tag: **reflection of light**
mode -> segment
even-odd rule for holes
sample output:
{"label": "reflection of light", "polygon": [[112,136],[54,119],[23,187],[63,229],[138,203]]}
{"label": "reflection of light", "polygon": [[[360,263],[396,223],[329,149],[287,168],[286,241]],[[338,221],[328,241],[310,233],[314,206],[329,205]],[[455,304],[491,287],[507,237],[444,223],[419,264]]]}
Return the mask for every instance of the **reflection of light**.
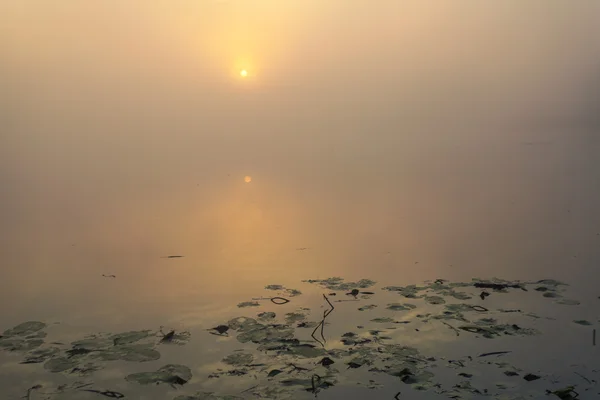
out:
{"label": "reflection of light", "polygon": [[243,77],[247,77],[248,75],[248,71],[244,69],[245,70],[241,70],[240,72],[240,76]]}
{"label": "reflection of light", "polygon": [[250,183],[252,181],[252,177],[250,176],[245,176],[244,180],[246,183]]}

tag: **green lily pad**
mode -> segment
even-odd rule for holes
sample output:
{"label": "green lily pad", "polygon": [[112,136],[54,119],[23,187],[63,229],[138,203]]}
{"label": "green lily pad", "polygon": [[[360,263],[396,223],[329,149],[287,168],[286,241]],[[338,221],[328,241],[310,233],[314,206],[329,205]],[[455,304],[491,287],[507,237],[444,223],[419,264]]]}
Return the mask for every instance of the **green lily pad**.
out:
{"label": "green lily pad", "polygon": [[255,358],[252,354],[240,352],[236,352],[225,357],[222,361],[227,364],[235,366],[241,366],[251,364]]}
{"label": "green lily pad", "polygon": [[132,382],[144,385],[166,383],[172,385],[182,385],[188,382],[192,378],[192,373],[190,369],[184,365],[172,364],[168,364],[153,372],[146,372],[134,373],[126,376],[125,378],[128,382]]}
{"label": "green lily pad", "polygon": [[371,322],[380,323],[391,323],[396,322],[393,318],[385,317],[378,317],[380,318],[371,319]]}
{"label": "green lily pad", "polygon": [[318,284],[330,290],[335,291],[347,291],[358,288],[364,289],[372,286],[377,282],[367,279],[362,279],[357,282],[344,282],[344,279],[339,277],[333,277],[328,279],[320,280],[306,280],[302,282],[314,283]]}
{"label": "green lily pad", "polygon": [[574,320],[573,322],[577,324],[586,326],[590,326],[593,324],[589,321],[585,320]]}
{"label": "green lily pad", "polygon": [[55,347],[49,347],[51,348],[37,349],[29,352],[26,356],[25,360],[20,363],[26,364],[41,363],[47,361],[55,355],[61,351]]}
{"label": "green lily pad", "polygon": [[373,309],[377,307],[377,305],[373,304],[369,304],[371,305],[366,305],[359,308],[357,309],[360,311],[365,311]]}
{"label": "green lily pad", "polygon": [[436,305],[441,304],[445,304],[446,302],[442,297],[438,296],[427,296],[423,299],[430,304]]}
{"label": "green lily pad", "polygon": [[63,357],[59,357],[48,360],[44,365],[44,369],[45,369],[53,373],[61,372],[75,368],[77,365],[77,361],[72,359],[68,359]]}
{"label": "green lily pad", "polygon": [[247,302],[242,302],[237,305],[237,307],[241,308],[252,307],[256,307],[261,305],[257,302],[253,301],[245,301]]}
{"label": "green lily pad", "polygon": [[29,321],[20,324],[10,329],[8,329],[3,332],[2,336],[6,337],[21,336],[27,336],[35,333],[43,329],[47,326],[45,323],[37,321]]}
{"label": "green lily pad", "polygon": [[306,315],[301,313],[287,313],[285,319],[287,323],[291,324],[296,322],[303,321],[306,317]]}
{"label": "green lily pad", "polygon": [[5,338],[0,338],[0,349],[11,351],[29,351],[39,347],[45,342],[41,339],[28,339],[17,337],[9,337]]}
{"label": "green lily pad", "polygon": [[572,305],[574,306],[582,304],[579,301],[570,299],[562,299],[556,302],[557,304],[566,305]]}
{"label": "green lily pad", "polygon": [[106,361],[115,361],[120,360],[134,362],[145,362],[157,360],[161,357],[160,353],[154,349],[151,345],[145,345],[137,345],[115,346],[109,349],[108,349],[93,353],[93,358],[97,358]]}
{"label": "green lily pad", "polygon": [[388,304],[386,308],[390,310],[397,311],[409,311],[415,309],[416,307],[415,305],[408,303],[402,303],[404,304],[396,303],[390,303],[392,304]]}
{"label": "green lily pad", "polygon": [[257,315],[258,319],[259,319],[262,321],[266,321],[266,322],[274,320],[276,317],[276,313],[272,312],[262,312]]}

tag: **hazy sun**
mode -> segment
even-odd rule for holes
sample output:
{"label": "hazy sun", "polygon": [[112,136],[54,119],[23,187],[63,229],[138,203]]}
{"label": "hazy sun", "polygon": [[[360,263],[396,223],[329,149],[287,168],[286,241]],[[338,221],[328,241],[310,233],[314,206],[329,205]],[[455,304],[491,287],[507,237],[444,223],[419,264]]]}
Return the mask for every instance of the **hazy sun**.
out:
{"label": "hazy sun", "polygon": [[247,77],[248,75],[248,71],[244,69],[245,70],[241,70],[240,72],[240,76],[243,77]]}
{"label": "hazy sun", "polygon": [[246,183],[250,183],[252,181],[252,177],[250,176],[245,176],[244,180]]}

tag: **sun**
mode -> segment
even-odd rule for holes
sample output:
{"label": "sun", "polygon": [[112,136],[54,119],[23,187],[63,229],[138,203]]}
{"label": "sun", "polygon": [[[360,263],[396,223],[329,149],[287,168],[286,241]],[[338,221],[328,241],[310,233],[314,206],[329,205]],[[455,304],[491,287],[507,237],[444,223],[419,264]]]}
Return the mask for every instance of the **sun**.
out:
{"label": "sun", "polygon": [[248,71],[244,69],[240,71],[240,76],[244,78],[248,76]]}

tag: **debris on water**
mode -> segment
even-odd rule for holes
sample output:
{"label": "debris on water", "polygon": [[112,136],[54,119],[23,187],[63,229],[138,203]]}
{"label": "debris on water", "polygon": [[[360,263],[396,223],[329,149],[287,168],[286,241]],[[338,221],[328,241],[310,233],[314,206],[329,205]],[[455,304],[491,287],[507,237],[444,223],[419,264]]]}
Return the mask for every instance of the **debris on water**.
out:
{"label": "debris on water", "polygon": [[174,330],[170,330],[166,333],[163,332],[161,327],[159,332],[162,336],[159,343],[165,344],[173,344],[182,345],[186,344],[189,340],[191,336],[190,332],[184,331],[178,332]]}
{"label": "debris on water", "polygon": [[253,301],[245,301],[247,302],[242,302],[237,305],[237,307],[241,308],[250,307],[256,307],[261,305],[257,302]]}
{"label": "debris on water", "polygon": [[329,366],[335,363],[332,359],[328,357],[324,357],[317,363],[325,367]]}
{"label": "debris on water", "polygon": [[562,400],[574,400],[579,397],[579,393],[576,392],[574,386],[567,386],[567,387],[560,389],[554,391],[546,390],[546,392],[548,395],[552,394]]}
{"label": "debris on water", "polygon": [[525,380],[529,382],[530,381],[532,381],[540,379],[541,377],[537,375],[531,373],[527,373],[523,378]]}
{"label": "debris on water", "polygon": [[119,392],[112,391],[108,390],[100,391],[101,390],[88,389],[84,389],[81,391],[84,391],[101,395],[107,397],[111,398],[120,399],[125,397],[125,395]]}
{"label": "debris on water", "polygon": [[102,274],[103,277],[108,278],[116,278],[116,275],[112,274],[108,275],[106,274]]}
{"label": "debris on water", "polygon": [[486,297],[490,296],[490,293],[486,292],[487,291],[482,291],[480,295],[480,298],[483,300],[485,300]]}
{"label": "debris on water", "polygon": [[345,294],[355,297],[359,294],[360,291],[357,289],[353,289],[348,293]]}
{"label": "debris on water", "polygon": [[229,326],[225,325],[219,325],[215,327],[208,330],[213,334],[220,335],[226,335],[228,330],[229,330]]}
{"label": "debris on water", "polygon": [[181,255],[170,255],[162,258],[166,258],[173,259],[176,258],[182,258],[185,256]]}
{"label": "debris on water", "polygon": [[503,372],[504,374],[505,375],[511,377],[515,376],[519,376],[519,373],[514,371],[508,370]]}
{"label": "debris on water", "polygon": [[283,373],[283,371],[278,369],[274,369],[270,371],[269,372],[267,376],[270,377],[274,377],[282,373]]}
{"label": "debris on water", "polygon": [[175,364],[168,364],[153,372],[144,372],[134,373],[126,376],[125,379],[130,382],[133,382],[144,385],[165,383],[171,385],[174,389],[178,385],[185,385],[192,377],[192,372],[187,366]]}

